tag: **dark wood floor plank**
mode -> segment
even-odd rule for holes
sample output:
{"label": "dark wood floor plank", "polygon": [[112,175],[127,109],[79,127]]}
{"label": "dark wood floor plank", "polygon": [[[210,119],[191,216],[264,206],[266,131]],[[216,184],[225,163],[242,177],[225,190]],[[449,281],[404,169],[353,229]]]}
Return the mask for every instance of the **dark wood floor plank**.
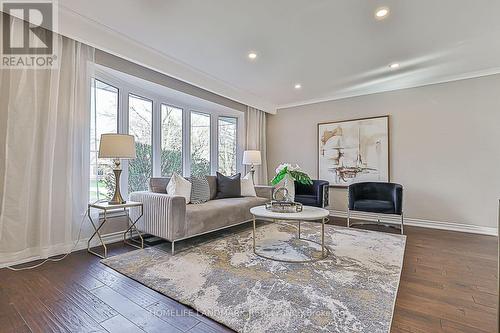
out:
{"label": "dark wood floor plank", "polygon": [[89,291],[80,286],[79,284],[73,283],[70,288],[66,288],[65,297],[80,308],[85,312],[97,322],[99,323],[106,320],[111,318],[119,314],[112,308]]}
{"label": "dark wood floor plank", "polygon": [[107,286],[105,286],[95,289],[91,292],[97,296],[141,329],[149,333],[179,333],[183,331],[178,329],[157,317],[142,307],[138,305],[119,293]]}
{"label": "dark wood floor plank", "polygon": [[[57,318],[37,296],[41,292],[40,290],[34,291],[32,288],[33,284],[26,284],[23,277],[28,275],[25,273],[14,281],[11,281],[7,290],[7,299],[14,307],[29,328],[33,332],[49,333],[50,332],[71,332],[66,325]],[[44,298],[47,300],[54,300],[49,294]]]}
{"label": "dark wood floor plank", "polygon": [[85,312],[82,309],[66,299],[63,298],[56,301],[51,302],[46,305],[51,313],[71,332],[79,332],[83,333],[92,332],[105,332],[104,328],[103,328]]}
{"label": "dark wood floor plank", "polygon": [[193,310],[174,301],[163,300],[148,307],[147,308],[151,313],[174,326],[183,331],[188,331],[200,322],[197,318],[197,313]]}
{"label": "dark wood floor plank", "polygon": [[14,332],[18,330],[21,331],[27,325],[21,316],[17,311],[14,306],[9,300],[7,292],[5,287],[0,284],[0,333],[7,332]]}
{"label": "dark wood floor plank", "polygon": [[[443,319],[441,319],[441,323],[442,329],[443,332],[452,333],[488,333],[488,331],[481,330],[475,327],[472,327],[455,322],[449,320]],[[489,331],[492,332],[496,332],[494,331]]]}
{"label": "dark wood floor plank", "polygon": [[200,323],[187,332],[192,333],[226,333],[235,332],[231,330],[230,330],[225,327],[221,325],[207,323],[205,322],[200,322]]}
{"label": "dark wood floor plank", "polygon": [[103,265],[99,267],[93,267],[88,271],[92,276],[106,285],[135,303],[142,307],[146,307],[158,302],[163,298],[163,296],[137,282],[117,273]]}
{"label": "dark wood floor plank", "polygon": [[498,296],[487,293],[482,293],[478,291],[478,292],[472,294],[473,299],[476,304],[479,304],[490,308],[494,310],[495,312],[498,307]]}
{"label": "dark wood floor plank", "polygon": [[127,319],[121,315],[117,315],[101,323],[101,327],[102,326],[110,333],[146,333],[144,331]]}
{"label": "dark wood floor plank", "polygon": [[32,333],[32,332],[29,327],[25,324],[25,325],[18,327],[13,330],[8,330],[4,328],[6,327],[0,328],[0,333]]}

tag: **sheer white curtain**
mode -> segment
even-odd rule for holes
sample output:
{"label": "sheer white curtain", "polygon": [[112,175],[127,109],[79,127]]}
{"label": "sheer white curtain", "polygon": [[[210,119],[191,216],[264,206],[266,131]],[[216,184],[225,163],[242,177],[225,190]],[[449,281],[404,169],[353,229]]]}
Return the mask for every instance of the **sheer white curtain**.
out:
{"label": "sheer white curtain", "polygon": [[1,70],[0,75],[0,159],[0,258],[0,265],[59,254],[69,250],[74,243],[80,222],[85,211],[88,197],[89,151],[88,153],[90,87],[88,70],[93,67],[88,64],[94,62],[94,48],[58,35],[58,68],[49,70],[45,69],[34,70],[30,69]]}
{"label": "sheer white curtain", "polygon": [[[256,167],[255,178],[255,183],[257,184],[268,185],[267,170],[266,138],[266,112],[250,107],[248,107],[245,115],[246,137],[246,150],[257,150],[261,151],[262,160],[262,164]],[[246,171],[249,171],[248,166]]]}

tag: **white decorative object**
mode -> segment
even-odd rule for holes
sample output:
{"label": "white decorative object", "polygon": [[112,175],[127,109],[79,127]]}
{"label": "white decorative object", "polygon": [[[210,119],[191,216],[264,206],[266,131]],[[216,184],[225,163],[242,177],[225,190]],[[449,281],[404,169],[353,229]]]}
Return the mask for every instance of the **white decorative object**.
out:
{"label": "white decorative object", "polygon": [[294,179],[290,176],[292,175],[287,174],[282,181],[282,186],[288,190],[288,196],[287,200],[293,202],[295,199],[295,184]]}
{"label": "white decorative object", "polygon": [[[288,192],[288,196],[287,201],[294,201],[295,197],[295,182],[294,175],[301,183],[308,182],[312,183],[309,176],[305,173],[302,170],[298,164],[293,165],[289,163],[282,163],[275,170],[276,174],[275,178],[271,181],[273,185],[276,184],[278,188],[282,187],[286,188]],[[283,178],[280,180],[281,176]],[[282,173],[287,172],[284,174]]]}
{"label": "white decorative object", "polygon": [[253,178],[251,173],[249,173],[242,178],[241,179],[241,196],[244,197],[256,197],[257,195],[255,189]]}
{"label": "white decorative object", "polygon": [[190,201],[191,191],[192,184],[187,180],[181,176],[174,172],[167,186],[166,191],[167,189],[167,194],[172,195],[182,196],[186,199],[186,203],[187,205]]}

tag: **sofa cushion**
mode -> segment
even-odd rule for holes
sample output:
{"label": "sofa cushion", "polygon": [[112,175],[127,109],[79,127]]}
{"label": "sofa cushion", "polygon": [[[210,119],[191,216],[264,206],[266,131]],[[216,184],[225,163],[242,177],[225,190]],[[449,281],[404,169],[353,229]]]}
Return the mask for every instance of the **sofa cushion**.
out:
{"label": "sofa cushion", "polygon": [[[160,193],[167,194],[166,187],[170,181],[170,177],[152,177],[154,178],[150,178],[149,186],[149,190],[152,192],[156,193]],[[215,198],[217,193],[217,189],[216,176],[208,175],[206,177],[209,184],[210,192],[210,200],[216,199]]]}
{"label": "sofa cushion", "polygon": [[251,172],[244,176],[246,177],[241,178],[241,196],[244,197],[255,197],[257,196],[253,179]]}
{"label": "sofa cushion", "polygon": [[354,211],[359,211],[379,213],[391,214],[395,212],[393,203],[391,201],[375,200],[356,200],[354,203]]}
{"label": "sofa cushion", "polygon": [[166,194],[167,192],[166,188],[171,178],[167,177],[152,177],[154,178],[150,178],[149,185],[149,190],[154,193],[161,193]]}
{"label": "sofa cushion", "polygon": [[210,192],[210,200],[214,200],[216,198],[217,192],[217,177],[212,175],[207,175],[206,177],[209,184]]}
{"label": "sofa cushion", "polygon": [[191,191],[192,185],[190,181],[184,178],[176,173],[174,173],[170,179],[169,183],[167,185],[167,193],[170,195],[175,195],[184,197],[186,201],[186,203],[190,203]]}
{"label": "sofa cushion", "polygon": [[210,199],[210,191],[209,184],[207,178],[202,176],[203,177],[191,177],[187,179],[191,182],[191,193],[190,202],[194,204],[200,204],[206,202]]}
{"label": "sofa cushion", "polygon": [[241,174],[239,173],[235,175],[231,176],[226,176],[218,172],[217,173],[217,199],[241,197],[241,179],[240,181]]}
{"label": "sofa cushion", "polygon": [[240,197],[238,198],[227,198],[207,201],[206,203],[195,205],[186,205],[186,212],[187,236],[191,236],[246,221],[252,219],[250,212],[250,208],[264,204],[270,200],[258,197]]}

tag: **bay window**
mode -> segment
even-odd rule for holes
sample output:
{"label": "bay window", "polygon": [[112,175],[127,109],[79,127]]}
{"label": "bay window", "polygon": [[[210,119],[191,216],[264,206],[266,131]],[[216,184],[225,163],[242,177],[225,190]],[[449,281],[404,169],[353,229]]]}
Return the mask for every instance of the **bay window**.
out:
{"label": "bay window", "polygon": [[227,175],[236,174],[241,168],[241,155],[243,149],[240,145],[244,136],[242,131],[243,113],[172,90],[122,73],[118,74],[101,66],[97,66],[95,76],[91,81],[90,172],[90,190],[89,197],[92,201],[106,199],[112,196],[114,188],[113,164],[111,160],[98,159],[99,140],[102,133],[128,133],[135,137],[137,159],[122,161],[122,195],[127,199],[130,192],[147,190],[150,177],[169,177],[175,172],[186,177],[213,174],[217,171]]}

